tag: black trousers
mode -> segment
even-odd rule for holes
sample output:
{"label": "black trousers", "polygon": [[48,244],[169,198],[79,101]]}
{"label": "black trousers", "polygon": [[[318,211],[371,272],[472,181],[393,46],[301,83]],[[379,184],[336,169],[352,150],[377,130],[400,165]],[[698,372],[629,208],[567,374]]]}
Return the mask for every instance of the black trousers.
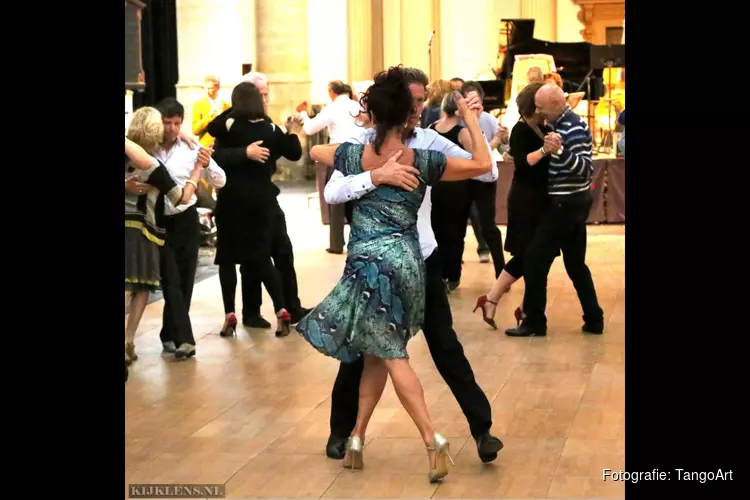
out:
{"label": "black trousers", "polygon": [[495,222],[496,182],[488,183],[472,180],[454,182],[441,182],[433,187],[431,220],[436,239],[441,252],[444,277],[450,281],[456,282],[460,281],[467,226],[467,222],[470,218],[474,207],[476,207],[476,221],[472,218],[472,227],[480,236],[478,253],[491,253],[495,272],[496,279],[505,267],[503,248],[502,235]]}
{"label": "black trousers", "polygon": [[166,237],[164,246],[160,248],[161,281],[164,299],[163,322],[160,337],[162,342],[173,341],[178,347],[184,343],[195,345],[189,313],[197,266],[200,243],[200,231],[197,211],[194,205],[183,212],[165,218]]}
{"label": "black trousers", "polygon": [[562,251],[565,269],[575,288],[584,313],[583,318],[586,323],[601,323],[603,319],[603,312],[599,305],[591,273],[585,262],[587,243],[587,232],[586,223],[593,201],[590,190],[573,195],[552,197],[550,210],[540,222],[526,251],[524,267],[525,292],[523,306],[526,317],[523,323],[533,327],[545,327],[547,321],[545,313],[547,296],[547,279],[550,268],[559,251]]}
{"label": "black trousers", "polygon": [[505,261],[504,257],[502,235],[495,221],[495,216],[497,189],[497,181],[489,183],[473,180],[469,180],[469,197],[472,202],[476,204],[479,219],[480,231],[484,239],[485,244],[491,254],[495,272],[496,279],[504,269]]}
{"label": "black trousers", "polygon": [[[274,307],[276,313],[285,308],[282,283],[278,271],[273,265],[270,258],[266,262],[249,265],[244,269],[247,274],[251,272],[255,275],[251,278],[246,275],[245,277],[250,279],[259,280],[266,288],[272,300]],[[235,313],[235,304],[237,281],[236,265],[232,264],[223,264],[219,266],[219,275],[225,314]]]}
{"label": "black trousers", "polygon": [[440,253],[441,271],[442,276],[449,281],[456,282],[460,281],[462,269],[462,258],[465,246],[465,239],[471,201],[469,194],[469,180],[452,182],[440,182],[433,186],[431,197],[432,201],[431,222]]}
{"label": "black trousers", "polygon": [[[273,238],[271,252],[272,259],[281,279],[285,307],[290,314],[301,310],[301,304],[298,295],[298,288],[296,272],[294,268],[294,255],[291,241],[288,235],[285,214],[277,202],[274,213]],[[241,286],[243,303],[243,318],[247,318],[260,315],[260,310],[262,303],[261,281],[258,277],[256,272],[249,269],[246,265],[241,265],[240,270],[242,282]]]}
{"label": "black trousers", "polygon": [[470,222],[476,239],[478,244],[477,247],[477,252],[479,256],[490,253],[490,251],[482,232],[482,228],[479,216],[479,212],[476,203],[472,203],[470,210]]}
{"label": "black trousers", "polygon": [[[452,325],[452,316],[441,273],[440,258],[436,250],[426,261],[426,301],[424,335],[436,367],[453,393],[469,423],[471,432],[474,437],[479,437],[489,432],[492,425],[490,404],[486,396],[475,380],[473,371]],[[361,357],[358,361],[348,364],[341,363],[333,388],[330,423],[331,435],[341,438],[348,437],[355,426],[358,408],[359,385],[365,361]]]}
{"label": "black trousers", "polygon": [[520,255],[516,255],[511,258],[505,265],[504,270],[514,278],[517,280],[521,279],[523,276],[524,264],[525,266],[524,256]]}

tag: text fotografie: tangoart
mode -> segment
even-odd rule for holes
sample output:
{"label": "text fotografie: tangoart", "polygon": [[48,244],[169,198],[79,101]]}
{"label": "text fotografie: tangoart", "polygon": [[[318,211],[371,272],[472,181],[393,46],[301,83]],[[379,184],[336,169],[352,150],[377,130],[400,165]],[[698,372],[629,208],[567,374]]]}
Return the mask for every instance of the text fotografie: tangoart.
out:
{"label": "text fotografie: tangoart", "polygon": [[611,480],[614,481],[628,481],[634,483],[641,481],[649,481],[670,480],[675,479],[679,481],[697,481],[701,483],[705,483],[709,481],[726,480],[733,480],[733,470],[726,471],[721,469],[714,471],[705,471],[701,472],[691,471],[684,469],[675,469],[672,471],[662,471],[658,469],[654,469],[650,471],[639,472],[613,471],[610,469],[603,469],[603,481]]}

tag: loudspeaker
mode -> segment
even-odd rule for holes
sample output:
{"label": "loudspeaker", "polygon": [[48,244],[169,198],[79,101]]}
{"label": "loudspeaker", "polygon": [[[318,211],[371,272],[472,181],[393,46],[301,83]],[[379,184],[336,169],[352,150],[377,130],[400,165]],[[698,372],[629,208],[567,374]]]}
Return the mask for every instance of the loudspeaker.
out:
{"label": "loudspeaker", "polygon": [[142,11],[147,5],[139,0],[125,0],[125,90],[143,90],[145,87],[145,76],[143,68],[142,55],[142,32],[141,23]]}

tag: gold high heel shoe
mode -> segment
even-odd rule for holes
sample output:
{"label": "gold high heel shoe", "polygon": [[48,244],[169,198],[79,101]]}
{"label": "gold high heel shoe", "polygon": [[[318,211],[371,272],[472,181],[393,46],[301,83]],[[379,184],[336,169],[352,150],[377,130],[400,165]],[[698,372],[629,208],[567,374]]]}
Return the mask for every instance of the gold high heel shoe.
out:
{"label": "gold high heel shoe", "polygon": [[135,351],[134,343],[129,343],[125,342],[125,352],[126,364],[130,364],[137,360],[138,356]]}
{"label": "gold high heel shoe", "polygon": [[347,442],[346,449],[346,453],[343,463],[343,468],[359,469],[363,469],[363,442],[359,436],[350,436]]}
{"label": "gold high heel shoe", "polygon": [[448,475],[449,471],[446,459],[450,461],[451,465],[456,466],[450,454],[450,443],[442,434],[434,433],[433,443],[431,446],[427,446],[427,450],[436,452],[436,466],[434,469],[430,469],[428,476],[430,483],[438,482]]}

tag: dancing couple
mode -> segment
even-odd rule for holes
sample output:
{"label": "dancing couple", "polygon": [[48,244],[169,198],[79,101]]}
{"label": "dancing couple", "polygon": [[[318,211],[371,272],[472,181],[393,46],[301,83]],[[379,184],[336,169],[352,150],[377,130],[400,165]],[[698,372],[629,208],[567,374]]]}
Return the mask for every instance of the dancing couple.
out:
{"label": "dancing couple", "polygon": [[512,256],[488,294],[479,297],[475,310],[481,308],[484,321],[496,329],[495,314],[498,302],[510,285],[524,276],[526,284],[523,305],[515,310],[517,326],[506,330],[506,335],[515,337],[546,336],[547,330],[546,305],[547,277],[554,259],[562,253],[565,269],[575,288],[583,310],[583,332],[602,335],[604,327],[603,312],[599,305],[591,273],[585,262],[587,239],[586,221],[593,202],[591,191],[592,166],[592,137],[586,122],[571,109],[561,88],[553,84],[531,83],[520,92],[516,100],[521,117],[512,130],[510,141],[510,153],[515,163],[514,177],[508,198],[508,222],[505,248]]}
{"label": "dancing couple", "polygon": [[[361,469],[367,424],[390,376],[399,399],[415,423],[428,451],[430,482],[439,481],[448,474],[447,461],[451,461],[449,441],[435,430],[428,412],[421,383],[409,363],[406,344],[422,328],[437,362],[436,346],[452,350],[438,368],[448,381],[448,374],[461,379],[462,387],[472,388],[481,394],[473,408],[462,407],[465,413],[485,413],[481,429],[472,427],[481,455],[483,447],[487,461],[494,459],[503,444],[489,434],[491,424],[489,404],[474,380],[473,373],[451,326],[451,317],[437,263],[425,262],[424,255],[432,253],[435,247],[428,213],[417,215],[421,211],[429,212],[429,187],[442,180],[461,180],[492,173],[493,168],[489,151],[474,113],[469,113],[466,99],[457,95],[458,105],[465,117],[473,145],[473,158],[449,157],[434,148],[412,149],[402,144],[405,138],[428,146],[438,137],[436,133],[415,128],[424,105],[426,78],[421,71],[395,67],[376,76],[374,83],[360,99],[364,112],[373,118],[374,129],[364,132],[370,140],[314,147],[310,153],[315,161],[333,165],[336,171],[330,182],[342,181],[343,192],[355,185],[366,186],[362,192],[345,195],[353,204],[353,220],[345,270],[342,278],[329,295],[298,324],[297,329],[317,350],[342,362],[336,385],[350,390],[337,395],[334,387],[331,420],[347,421],[346,408],[337,408],[345,397],[359,391],[355,422],[347,431],[344,466]],[[431,299],[435,309],[435,284],[442,294],[443,317],[426,316],[425,308]],[[454,342],[428,337],[429,330],[438,336],[436,322],[446,321]],[[328,456],[336,455],[334,447],[329,439]],[[451,388],[455,394],[460,380],[452,380]],[[439,279],[429,279],[430,267]],[[362,176],[370,176],[370,183],[360,182]],[[378,182],[375,175],[380,172],[387,172]],[[451,372],[447,367],[454,363],[459,366]]]}

